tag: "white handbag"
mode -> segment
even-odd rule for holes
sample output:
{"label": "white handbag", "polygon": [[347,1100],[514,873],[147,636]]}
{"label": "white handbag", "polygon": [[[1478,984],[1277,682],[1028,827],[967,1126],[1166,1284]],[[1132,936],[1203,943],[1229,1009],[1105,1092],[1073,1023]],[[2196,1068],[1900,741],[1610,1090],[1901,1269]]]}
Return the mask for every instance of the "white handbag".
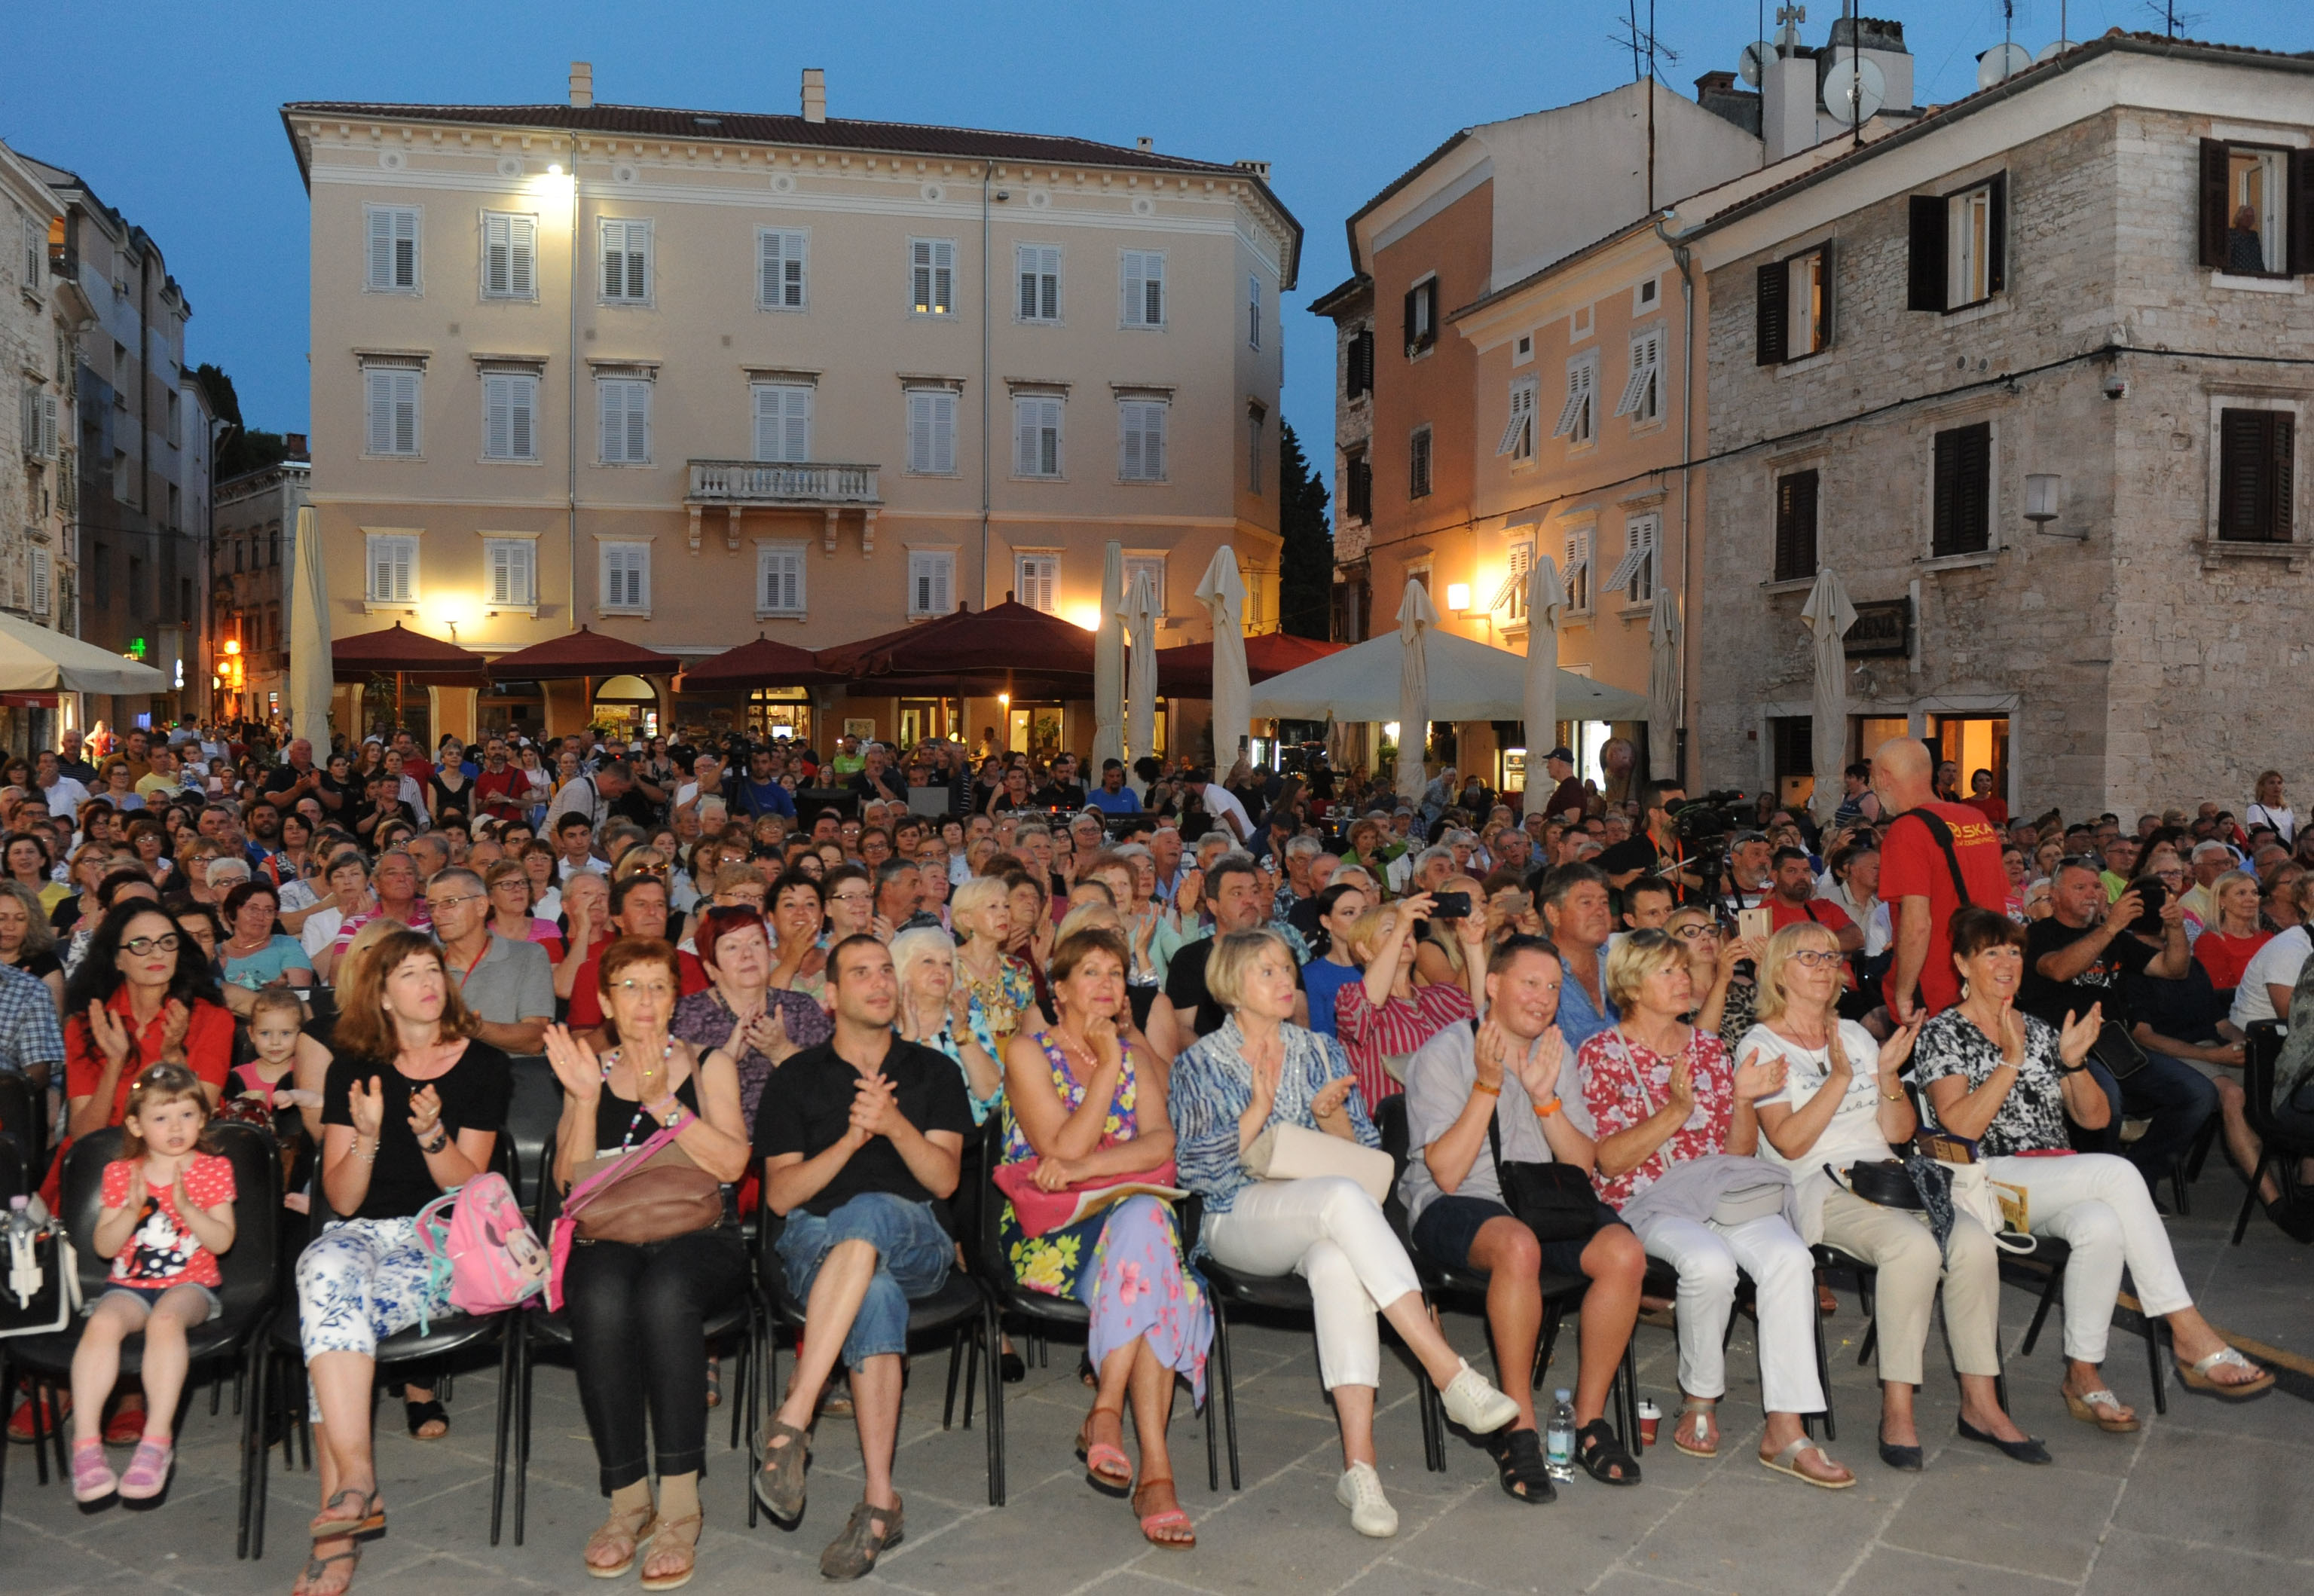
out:
{"label": "white handbag", "polygon": [[1267,1127],[1246,1151],[1241,1162],[1248,1174],[1259,1180],[1287,1181],[1321,1177],[1344,1177],[1362,1186],[1378,1205],[1386,1201],[1395,1172],[1395,1162],[1388,1153],[1347,1139],[1302,1126],[1287,1124]]}

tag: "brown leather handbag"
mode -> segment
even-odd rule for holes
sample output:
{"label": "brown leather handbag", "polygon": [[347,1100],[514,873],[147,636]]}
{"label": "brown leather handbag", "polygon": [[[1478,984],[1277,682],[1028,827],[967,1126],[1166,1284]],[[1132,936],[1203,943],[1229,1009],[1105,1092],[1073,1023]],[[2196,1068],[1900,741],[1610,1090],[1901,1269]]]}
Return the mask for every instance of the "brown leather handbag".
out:
{"label": "brown leather handbag", "polygon": [[721,1185],[711,1174],[699,1168],[670,1136],[659,1145],[596,1161],[596,1169],[574,1186],[573,1221],[575,1240],[638,1244],[667,1240],[716,1226],[725,1215]]}

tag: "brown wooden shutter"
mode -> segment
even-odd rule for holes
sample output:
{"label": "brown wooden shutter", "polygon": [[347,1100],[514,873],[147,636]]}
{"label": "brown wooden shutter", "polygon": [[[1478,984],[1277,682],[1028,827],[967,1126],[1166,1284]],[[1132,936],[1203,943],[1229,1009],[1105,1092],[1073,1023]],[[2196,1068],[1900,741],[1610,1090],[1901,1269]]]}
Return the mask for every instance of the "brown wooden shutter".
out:
{"label": "brown wooden shutter", "polygon": [[1835,334],[1835,275],[1836,260],[1833,241],[1827,240],[1819,249],[1818,281],[1821,292],[1821,317],[1817,334],[1818,347],[1825,348],[1832,348]]}
{"label": "brown wooden shutter", "polygon": [[1421,289],[1414,288],[1406,293],[1403,303],[1403,342],[1406,350],[1410,354],[1417,348],[1418,308],[1417,304]]}
{"label": "brown wooden shutter", "polygon": [[2292,275],[2314,275],[2314,150],[2294,149],[2290,152],[2288,198],[2289,240],[2287,269]]}
{"label": "brown wooden shutter", "polygon": [[1944,198],[1933,196],[1912,196],[1910,204],[1910,243],[1908,270],[1908,310],[1940,312],[1946,310],[1947,208]]}
{"label": "brown wooden shutter", "polygon": [[1990,546],[1991,424],[1978,423],[1938,433],[1934,439],[1934,477],[1931,554],[1938,557],[1985,551]]}
{"label": "brown wooden shutter", "polygon": [[2292,534],[2294,417],[2285,410],[2228,410],[2221,412],[2219,538],[2227,542],[2289,542]]}
{"label": "brown wooden shutter", "polygon": [[2006,173],[1994,175],[1988,185],[1987,261],[1986,290],[1988,297],[2000,294],[2005,289],[2007,242]]}
{"label": "brown wooden shutter", "polygon": [[1777,261],[1759,267],[1757,276],[1755,363],[1762,366],[1780,364],[1786,358],[1788,316],[1788,273],[1784,262]]}
{"label": "brown wooden shutter", "polygon": [[2198,219],[2199,264],[2206,268],[2223,270],[2228,260],[2229,202],[2229,150],[2224,141],[2203,138],[2199,147]]}
{"label": "brown wooden shutter", "polygon": [[1813,470],[1784,475],[1777,480],[1776,519],[1773,580],[1794,580],[1813,576],[1817,569],[1817,508],[1819,473]]}

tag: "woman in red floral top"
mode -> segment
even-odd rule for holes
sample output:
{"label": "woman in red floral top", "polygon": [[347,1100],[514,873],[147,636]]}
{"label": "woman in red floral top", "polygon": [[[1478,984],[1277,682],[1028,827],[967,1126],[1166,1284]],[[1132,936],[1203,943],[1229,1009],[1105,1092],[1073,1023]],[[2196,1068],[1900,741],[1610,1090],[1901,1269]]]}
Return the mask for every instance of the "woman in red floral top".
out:
{"label": "woman in red floral top", "polygon": [[[1585,1108],[1594,1123],[1596,1188],[1601,1197],[1622,1211],[1647,1252],[1677,1270],[1682,1410],[1673,1444],[1689,1456],[1716,1457],[1719,1438],[1714,1410],[1726,1388],[1723,1342],[1740,1268],[1755,1281],[1762,1387],[1767,1423],[1759,1459],[1762,1466],[1825,1489],[1847,1489],[1855,1477],[1807,1438],[1800,1418],[1824,1406],[1814,1354],[1816,1306],[1812,1256],[1791,1225],[1788,1177],[1753,1159],[1761,1140],[1755,1104],[1782,1089],[1785,1069],[1780,1058],[1735,1066],[1718,1036],[1681,1021],[1695,1004],[1689,958],[1675,938],[1646,929],[1625,937],[1608,957],[1605,993],[1622,1019],[1584,1043],[1576,1058]],[[1769,1187],[1764,1212],[1744,1199]]]}
{"label": "woman in red floral top", "polygon": [[[1418,983],[1414,976],[1419,929],[1435,911],[1430,894],[1416,894],[1392,906],[1368,908],[1346,938],[1353,960],[1364,967],[1363,980],[1345,983],[1337,992],[1333,1030],[1346,1050],[1363,1099],[1372,1105],[1401,1089],[1383,1061],[1411,1054],[1445,1027],[1470,1019],[1475,1013],[1474,994],[1458,985]],[[1464,943],[1465,968],[1483,973],[1486,928],[1482,915],[1471,914],[1453,923]]]}

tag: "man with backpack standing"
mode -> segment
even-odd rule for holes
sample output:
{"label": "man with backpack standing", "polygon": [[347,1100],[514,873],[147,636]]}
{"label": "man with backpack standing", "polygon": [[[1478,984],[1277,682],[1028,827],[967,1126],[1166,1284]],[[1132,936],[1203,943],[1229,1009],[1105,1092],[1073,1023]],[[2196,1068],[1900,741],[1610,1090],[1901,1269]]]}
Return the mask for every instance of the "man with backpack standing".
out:
{"label": "man with backpack standing", "polygon": [[1999,833],[1981,810],[1936,798],[1930,784],[1935,767],[1926,744],[1908,737],[1884,742],[1872,756],[1873,786],[1885,813],[1894,816],[1884,828],[1879,892],[1894,921],[1894,960],[1883,986],[1887,1007],[1900,1025],[1947,1008],[1959,997],[1957,974],[1952,963],[1948,922],[1960,907],[1975,906],[2004,913],[2008,891]]}

